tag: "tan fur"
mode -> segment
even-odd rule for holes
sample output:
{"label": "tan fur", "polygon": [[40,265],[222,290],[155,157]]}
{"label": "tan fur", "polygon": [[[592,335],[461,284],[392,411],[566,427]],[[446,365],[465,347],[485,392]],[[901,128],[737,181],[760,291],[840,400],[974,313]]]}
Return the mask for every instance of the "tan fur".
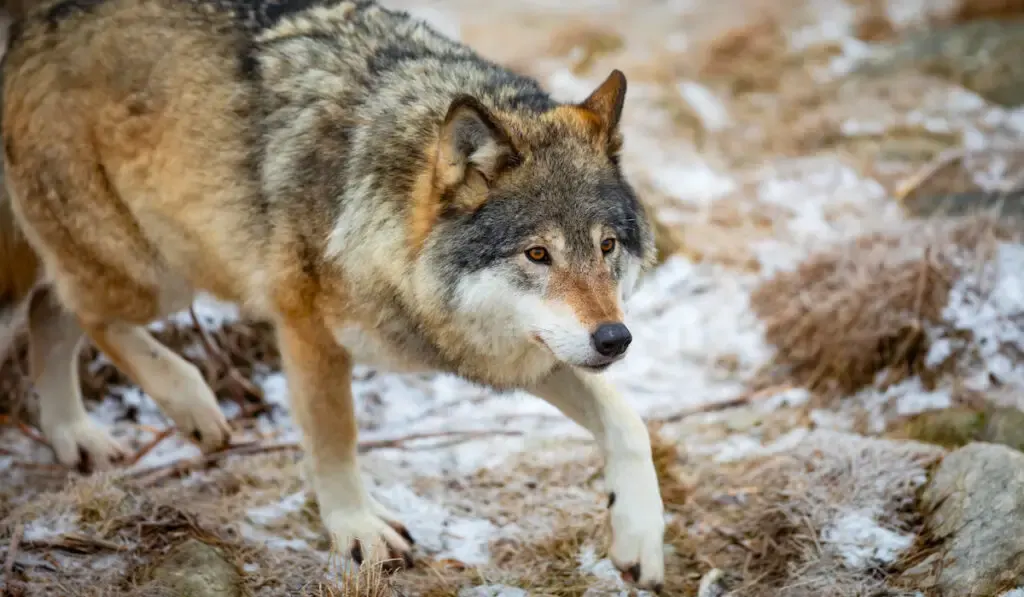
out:
{"label": "tan fur", "polygon": [[617,289],[607,271],[602,268],[592,274],[588,272],[575,272],[562,269],[553,273],[552,282],[549,295],[552,299],[564,301],[588,329],[593,330],[601,323],[620,322],[623,316],[617,295]]}

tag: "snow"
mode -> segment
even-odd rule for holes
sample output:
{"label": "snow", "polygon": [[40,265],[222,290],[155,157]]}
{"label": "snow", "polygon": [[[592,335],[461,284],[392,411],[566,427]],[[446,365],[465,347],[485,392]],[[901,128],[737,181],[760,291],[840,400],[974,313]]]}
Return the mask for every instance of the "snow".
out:
{"label": "snow", "polygon": [[61,514],[55,517],[42,517],[31,522],[24,527],[23,535],[23,539],[30,542],[37,541],[42,541],[68,534],[77,530],[77,522],[74,516],[66,514]]}
{"label": "snow", "polygon": [[1024,587],[1020,587],[1006,592],[1000,595],[1000,597],[1024,597]]}
{"label": "snow", "polygon": [[927,358],[928,363],[937,363],[955,352],[963,353],[963,342],[954,339],[966,331],[973,339],[970,346],[978,353],[964,356],[980,361],[975,369],[977,373],[969,381],[969,388],[984,389],[991,387],[993,377],[1001,384],[1020,388],[1024,387],[1024,368],[1017,357],[1024,351],[1024,267],[1024,244],[1000,243],[997,247],[995,258],[982,264],[962,263],[964,272],[951,289],[947,305],[942,315],[949,327],[930,330],[934,345]]}
{"label": "snow", "polygon": [[701,120],[705,129],[709,131],[718,131],[730,125],[731,119],[727,109],[711,90],[705,86],[693,81],[682,81],[677,86],[677,90],[686,102],[690,105]]}
{"label": "snow", "polygon": [[485,564],[489,559],[488,543],[498,529],[488,520],[455,515],[441,505],[418,496],[406,485],[396,485],[382,489],[377,487],[373,492],[383,505],[401,514],[413,536],[417,538],[418,543],[443,558],[451,558],[470,565]]}
{"label": "snow", "polygon": [[900,554],[914,543],[914,535],[894,532],[879,525],[873,513],[860,510],[854,510],[839,515],[831,526],[825,529],[822,534],[822,541],[836,550],[850,569],[859,570],[890,564],[896,561]]}
{"label": "snow", "polygon": [[461,589],[458,594],[458,597],[528,597],[526,590],[498,584],[500,585],[488,585]]}

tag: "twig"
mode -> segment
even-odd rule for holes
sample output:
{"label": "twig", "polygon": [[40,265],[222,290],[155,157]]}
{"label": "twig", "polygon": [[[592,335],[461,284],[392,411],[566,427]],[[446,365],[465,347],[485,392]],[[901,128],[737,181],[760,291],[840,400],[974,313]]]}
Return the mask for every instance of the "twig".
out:
{"label": "twig", "polygon": [[[225,371],[228,377],[245,391],[253,395],[262,403],[265,398],[262,390],[239,373],[210,337],[206,329],[201,324],[195,311],[194,306],[190,305],[189,310],[192,320],[199,334],[205,350],[210,358],[218,361]],[[236,401],[241,406],[245,405],[244,396],[237,396]]]}
{"label": "twig", "polygon": [[141,448],[126,464],[131,466],[137,463],[163,441],[175,433],[177,429],[174,427],[170,427],[158,432],[155,438]]}
{"label": "twig", "polygon": [[[513,430],[492,429],[488,430],[435,432],[412,434],[398,438],[360,442],[357,450],[362,453],[377,449],[404,447],[406,443],[425,439],[452,438],[457,438],[459,442],[463,442],[482,437],[493,436],[521,436],[524,432]],[[426,449],[432,449],[441,446],[433,444]]]}
{"label": "twig", "polygon": [[969,153],[969,149],[957,148],[940,153],[930,162],[926,164],[908,179],[902,182],[896,190],[895,195],[898,202],[902,203],[915,191],[934,176],[942,169],[966,157]]}
{"label": "twig", "polygon": [[78,534],[67,534],[55,538],[30,541],[23,542],[26,549],[55,549],[75,553],[86,554],[101,550],[112,551],[126,551],[128,547],[114,542]]}
{"label": "twig", "polygon": [[653,418],[651,422],[666,423],[674,423],[695,415],[716,412],[746,405],[755,400],[791,389],[794,387],[788,384],[772,386],[755,391],[748,392],[729,400],[708,404],[665,416]]}
{"label": "twig", "polygon": [[49,448],[52,448],[49,442],[38,432],[22,421],[17,421],[16,424],[21,432],[32,440],[40,444]]}
{"label": "twig", "polygon": [[[195,459],[154,466],[127,473],[124,478],[135,479],[144,486],[148,486],[167,478],[182,475],[194,470],[205,468],[229,457],[297,451],[302,449],[300,444],[293,442],[270,444],[253,442],[231,446],[225,449],[207,454]],[[357,449],[361,453],[377,449],[396,448],[402,447],[408,449],[404,444],[417,440],[449,437],[458,439],[450,442],[444,442],[423,447],[426,449],[433,449],[478,438],[498,435],[511,436],[522,435],[522,432],[506,430],[481,430],[477,431],[457,431],[413,434],[397,438],[360,442]]]}
{"label": "twig", "polygon": [[10,590],[14,582],[14,567],[19,547],[24,531],[24,525],[19,524],[15,529],[10,541],[8,547],[4,568],[4,574],[5,584],[9,592],[14,593]]}

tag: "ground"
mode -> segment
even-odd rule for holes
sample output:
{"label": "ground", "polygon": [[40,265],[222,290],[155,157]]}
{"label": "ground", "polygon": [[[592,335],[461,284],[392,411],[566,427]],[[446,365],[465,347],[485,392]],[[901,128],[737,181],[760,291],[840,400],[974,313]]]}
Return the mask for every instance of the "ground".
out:
{"label": "ground", "polygon": [[[966,213],[972,205],[1008,209],[1020,198],[1024,75],[1003,72],[992,80],[976,73],[999,62],[998,48],[973,67],[969,48],[922,58],[933,38],[893,51],[889,47],[945,26],[964,32],[988,15],[1004,23],[1024,8],[1013,0],[920,2],[857,0],[720,1],[584,0],[480,4],[466,0],[391,0],[490,57],[537,78],[561,100],[580,100],[616,67],[630,80],[623,122],[625,169],[658,220],[664,260],[644,281],[627,314],[634,339],[629,357],[606,373],[650,423],[669,524],[666,595],[933,595],[940,589],[902,574],[935,550],[917,494],[948,450],[973,438],[1004,443],[995,413],[1018,412],[1024,350],[1024,252],[1013,220]],[[498,395],[447,376],[402,376],[361,368],[355,375],[365,473],[377,498],[400,515],[418,541],[417,570],[382,579],[372,570],[354,576],[346,561],[332,555],[300,477],[285,385],[265,325],[240,320],[233,308],[203,299],[189,312],[153,326],[163,339],[205,368],[236,428],[235,447],[206,459],[169,428],[152,403],[91,349],[81,371],[91,412],[139,455],[128,467],[109,475],[84,475],[58,467],[32,427],[33,399],[15,360],[3,366],[0,410],[0,578],[12,595],[157,595],[167,568],[222,557],[229,582],[219,595],[587,596],[632,594],[604,555],[606,530],[600,462],[587,434],[545,403],[527,395]],[[982,425],[948,441],[922,430],[928,413],[958,413]]]}

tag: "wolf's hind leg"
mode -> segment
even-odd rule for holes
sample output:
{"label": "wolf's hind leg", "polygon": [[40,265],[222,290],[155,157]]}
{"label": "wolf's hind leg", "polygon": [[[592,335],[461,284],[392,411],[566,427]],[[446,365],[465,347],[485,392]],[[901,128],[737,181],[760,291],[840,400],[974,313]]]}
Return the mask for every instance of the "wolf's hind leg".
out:
{"label": "wolf's hind leg", "polygon": [[412,565],[412,539],[398,519],[372,498],[363,484],[357,458],[357,426],[351,388],[351,360],[346,350],[337,344],[330,332],[319,322],[287,320],[278,324],[278,339],[288,383],[293,414],[302,431],[306,462],[304,466],[317,498],[322,519],[336,548],[350,554],[357,563],[382,564],[388,569]]}
{"label": "wolf's hind leg", "polygon": [[86,332],[99,349],[105,353],[115,365],[157,403],[162,412],[172,419],[181,434],[197,443],[205,452],[224,447],[230,439],[230,429],[212,391],[196,367],[158,341],[143,327],[121,322],[108,324],[86,325]]}
{"label": "wolf's hind leg", "polygon": [[59,463],[85,472],[108,469],[125,457],[124,448],[87,414],[82,399],[78,374],[78,358],[83,332],[75,317],[60,305],[50,286],[36,289],[30,300],[28,314],[30,373],[40,401],[40,424],[44,436],[52,447]]}
{"label": "wolf's hind leg", "polygon": [[642,588],[660,590],[664,580],[664,528],[663,505],[653,462],[650,440],[646,427],[639,416],[601,375],[583,372],[567,367],[561,367],[529,391],[554,405],[569,417],[590,431],[597,441],[605,457],[605,479],[610,491],[609,500],[612,536],[609,558],[623,574]]}

